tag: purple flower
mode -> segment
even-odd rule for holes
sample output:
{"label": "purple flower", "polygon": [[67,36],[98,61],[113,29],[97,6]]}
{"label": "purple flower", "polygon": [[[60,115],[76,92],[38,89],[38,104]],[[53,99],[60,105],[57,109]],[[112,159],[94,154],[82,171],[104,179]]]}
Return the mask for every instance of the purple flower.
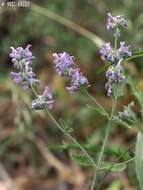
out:
{"label": "purple flower", "polygon": [[101,48],[100,51],[101,57],[102,59],[110,62],[114,62],[115,61],[115,57],[114,52],[111,47],[111,44],[109,43],[104,43]]}
{"label": "purple flower", "polygon": [[123,111],[118,113],[119,119],[134,119],[135,117],[135,115],[133,111],[132,110],[133,105],[134,107],[134,103],[132,100],[132,102],[127,105],[129,106],[124,106],[124,110]]}
{"label": "purple flower", "polygon": [[108,15],[107,24],[107,28],[108,30],[112,30],[116,27],[117,23],[117,18],[111,15],[113,14],[109,13],[106,15]]}
{"label": "purple flower", "polygon": [[25,89],[25,91],[29,89],[30,85],[29,81],[22,81],[21,84],[24,91]]}
{"label": "purple flower", "polygon": [[45,108],[51,109],[53,106],[54,101],[51,93],[50,92],[48,87],[46,86],[44,91],[43,94],[44,95],[39,95],[38,98],[32,101],[32,107],[31,105],[32,109],[37,110],[41,110]]}
{"label": "purple flower", "polygon": [[122,60],[120,60],[117,65],[113,65],[109,67],[106,73],[106,77],[108,78],[108,81],[106,85],[105,86],[105,87],[108,91],[108,96],[111,96],[112,94],[113,89],[113,85],[119,84],[123,84],[125,81],[124,69],[123,68],[121,64],[122,62]]}
{"label": "purple flower", "polygon": [[10,73],[13,80],[15,84],[20,84],[22,81],[21,73],[12,72]]}
{"label": "purple flower", "polygon": [[102,60],[108,61],[112,63],[116,64],[121,60],[131,56],[132,54],[132,52],[130,50],[130,46],[126,46],[125,42],[120,42],[120,48],[115,51],[111,46],[110,43],[104,43],[101,48],[100,51],[101,56]]}
{"label": "purple flower", "polygon": [[125,17],[121,15],[116,16],[112,16],[112,14],[110,13],[106,14],[108,15],[107,24],[107,29],[111,31],[112,31],[119,27],[123,27],[127,26],[127,23]]}
{"label": "purple flower", "polygon": [[81,87],[84,87],[88,85],[89,83],[87,79],[88,78],[85,78],[82,74],[79,69],[72,69],[70,72],[70,78],[71,82],[69,87],[67,87],[67,88],[71,94],[73,94],[78,91]]}
{"label": "purple flower", "polygon": [[70,86],[66,87],[71,94],[73,94],[79,90],[82,86],[87,86],[89,84],[87,79],[83,76],[79,69],[75,68],[74,57],[69,55],[69,54],[65,52],[63,53],[58,53],[60,54],[55,53],[53,54],[54,58],[55,69],[60,76],[67,76],[70,81]]}
{"label": "purple flower", "polygon": [[28,90],[29,89],[31,84],[36,85],[37,85],[41,82],[39,80],[35,78],[37,74],[33,73],[32,66],[32,61],[34,57],[33,56],[29,49],[32,46],[30,45],[26,45],[28,46],[24,49],[21,47],[15,48],[11,47],[12,51],[10,54],[11,59],[12,57],[12,63],[13,61],[14,65],[19,72],[15,73],[16,72],[11,72],[11,76],[13,80],[16,84],[18,84],[22,86],[24,90]]}
{"label": "purple flower", "polygon": [[133,54],[132,53],[130,50],[130,46],[126,46],[126,43],[124,42],[120,42],[120,48],[118,50],[118,55],[120,58],[124,58],[129,57]]}
{"label": "purple flower", "polygon": [[62,53],[58,53],[60,54],[55,53],[53,54],[55,67],[56,72],[61,76],[68,76],[69,70],[74,67],[74,57],[69,55],[68,53],[64,52]]}
{"label": "purple flower", "polygon": [[116,15],[117,21],[118,26],[125,27],[127,26],[127,22],[124,16],[122,15],[118,15],[117,17]]}
{"label": "purple flower", "polygon": [[46,86],[43,93],[43,97],[45,97],[45,99],[52,100],[53,99],[52,95],[49,90],[49,88],[50,87]]}
{"label": "purple flower", "polygon": [[31,65],[32,63],[32,59],[33,61],[34,57],[30,51],[29,49],[31,46],[32,45],[27,45],[25,49],[24,49],[21,47],[16,48],[12,47],[11,46],[12,52],[10,54],[11,59],[12,57],[12,62],[16,65],[14,66],[18,66],[19,69],[19,62],[21,62],[21,64],[27,64]]}
{"label": "purple flower", "polygon": [[113,92],[111,91],[113,91],[112,87],[112,83],[111,82],[107,82],[105,86],[105,89],[108,90],[108,96],[112,96]]}

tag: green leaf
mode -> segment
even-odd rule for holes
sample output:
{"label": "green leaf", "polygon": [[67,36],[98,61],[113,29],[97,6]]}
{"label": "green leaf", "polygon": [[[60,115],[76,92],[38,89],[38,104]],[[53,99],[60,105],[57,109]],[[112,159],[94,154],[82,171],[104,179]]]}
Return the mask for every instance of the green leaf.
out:
{"label": "green leaf", "polygon": [[[110,170],[112,172],[121,172],[126,169],[126,164],[124,163],[120,163],[114,164],[106,162],[107,163],[104,163],[100,169],[101,170]],[[96,167],[91,162],[88,157],[83,156],[79,155],[72,155],[70,154],[72,160],[74,161],[79,165],[86,167]]]}
{"label": "green leaf", "polygon": [[97,71],[97,74],[101,74],[102,72],[106,71],[111,64],[112,63],[107,63]]}
{"label": "green leaf", "polygon": [[125,122],[119,119],[115,121],[115,123],[119,123],[120,124],[124,127],[130,129],[132,128],[132,126]]}
{"label": "green leaf", "polygon": [[109,187],[108,190],[120,190],[122,186],[121,182],[119,181],[121,180],[116,179],[118,180],[114,180]]}
{"label": "green leaf", "polygon": [[[72,150],[70,149],[75,150],[79,149],[79,146],[77,144],[71,143],[66,143],[64,144],[52,144],[48,146],[49,149],[58,150]],[[83,144],[82,146],[84,146]]]}
{"label": "green leaf", "polygon": [[73,132],[73,128],[69,127],[68,126],[66,122],[62,119],[60,119],[59,122],[62,128],[64,129],[65,133],[69,133]]}
{"label": "green leaf", "polygon": [[133,52],[132,56],[126,59],[125,61],[129,61],[136,58],[141,57],[143,57],[143,50],[142,49],[134,52]]}
{"label": "green leaf", "polygon": [[137,89],[138,83],[137,81],[132,79],[131,76],[128,76],[127,78],[128,80],[127,81],[131,88],[133,95],[135,96],[139,103],[141,107],[141,108],[143,112],[143,95],[142,91],[138,90],[140,89],[138,87]]}
{"label": "green leaf", "polygon": [[123,89],[124,85],[125,84],[120,85],[122,84],[114,84],[113,87],[113,93],[114,97],[120,97],[124,95]]}
{"label": "green leaf", "polygon": [[83,156],[79,155],[72,155],[70,154],[71,159],[77,163],[79,165],[89,167],[95,167],[93,164],[93,162],[92,164],[88,157]]}
{"label": "green leaf", "polygon": [[91,110],[93,110],[100,113],[101,115],[105,116],[109,116],[109,114],[107,114],[104,112],[98,107],[94,107],[87,104],[87,107]]}
{"label": "green leaf", "polygon": [[112,172],[121,172],[125,170],[126,168],[126,164],[122,163],[118,163],[116,164],[108,163],[107,161],[107,163],[103,165],[101,169],[108,170],[110,170]]}
{"label": "green leaf", "polygon": [[143,133],[139,132],[137,136],[137,139],[135,151],[135,158],[136,156],[135,162],[136,170],[137,178],[139,182],[140,188],[141,190],[143,187]]}

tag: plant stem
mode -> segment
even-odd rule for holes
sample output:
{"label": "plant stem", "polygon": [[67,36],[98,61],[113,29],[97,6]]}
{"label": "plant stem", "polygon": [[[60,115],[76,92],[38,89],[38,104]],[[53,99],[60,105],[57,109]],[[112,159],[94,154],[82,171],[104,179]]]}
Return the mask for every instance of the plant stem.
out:
{"label": "plant stem", "polygon": [[102,160],[106,144],[107,144],[107,142],[109,135],[110,128],[112,120],[115,110],[117,100],[116,96],[115,99],[114,99],[112,108],[110,116],[108,122],[107,126],[104,140],[102,145],[101,150],[97,164],[95,171],[95,172],[92,183],[91,188],[91,190],[94,190],[94,188],[96,185],[98,173]]}
{"label": "plant stem", "polygon": [[141,57],[143,57],[143,52],[142,54],[136,55],[134,55],[126,59],[125,61],[129,61],[136,58]]}
{"label": "plant stem", "polygon": [[[129,146],[125,152],[120,155],[116,161],[117,161],[117,162],[127,154],[130,150],[132,148],[136,145],[135,144],[134,142],[133,144]],[[98,186],[99,190],[102,185],[104,181],[108,175],[111,170],[116,164],[117,163],[113,163],[109,169],[107,171],[103,177],[104,180],[103,179],[102,184],[101,182]],[[125,162],[126,162],[126,161],[125,160]]]}
{"label": "plant stem", "polygon": [[[70,134],[65,132],[65,131],[61,126],[56,120],[53,116],[48,109],[48,108],[45,107],[45,111],[47,115],[55,125],[58,129],[59,129],[72,141],[76,144],[77,144],[77,145],[80,149],[90,161],[95,168],[96,168],[96,165],[94,161],[90,155],[88,153],[84,147]],[[31,88],[34,94],[39,101],[40,101],[38,97],[38,95],[34,87],[33,86],[32,84],[31,87]]]}
{"label": "plant stem", "polygon": [[108,116],[108,114],[103,107],[96,99],[96,98],[91,95],[84,87],[83,89],[84,91],[87,96],[95,103],[104,114],[104,115]]}

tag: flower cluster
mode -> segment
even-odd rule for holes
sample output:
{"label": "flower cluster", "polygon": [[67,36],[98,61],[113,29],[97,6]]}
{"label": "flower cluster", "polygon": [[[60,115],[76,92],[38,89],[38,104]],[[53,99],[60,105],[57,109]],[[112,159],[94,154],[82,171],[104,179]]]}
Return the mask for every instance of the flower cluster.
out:
{"label": "flower cluster", "polygon": [[55,67],[55,69],[60,76],[67,76],[69,78],[70,82],[70,86],[66,87],[68,91],[72,94],[76,93],[80,88],[84,86],[84,87],[88,85],[89,84],[87,79],[84,77],[80,71],[80,69],[76,68],[75,69],[74,57],[69,55],[68,53],[64,52],[62,53],[58,53],[60,54],[54,53],[53,55]]}
{"label": "flower cluster", "polygon": [[114,63],[118,63],[120,61],[118,60],[124,59],[131,56],[132,54],[132,52],[130,50],[130,46],[126,46],[126,43],[124,42],[120,42],[120,46],[119,49],[116,50],[116,51],[112,48],[110,43],[108,42],[109,43],[104,43],[101,48],[100,52],[101,56],[102,59],[108,62]]}
{"label": "flower cluster", "polygon": [[[105,43],[103,44],[100,50],[100,54],[102,59],[105,61],[110,62],[111,64],[108,69],[106,73],[106,78],[107,76],[108,81],[105,87],[108,91],[108,96],[112,96],[113,94],[113,87],[117,85],[121,85],[124,84],[125,80],[124,70],[123,66],[123,62],[124,60],[132,55],[132,53],[130,50],[130,46],[127,46],[125,42],[120,42],[120,44],[119,48],[115,47],[118,45],[118,38],[116,38],[116,33],[115,36],[115,44],[116,44],[114,48],[113,49],[110,43],[111,42]],[[119,32],[119,28],[124,27],[127,25],[126,21],[124,17],[125,16],[112,16],[111,13],[108,13],[107,28],[109,30],[116,32],[114,33]],[[119,38],[119,35],[118,36]]]}
{"label": "flower cluster", "polygon": [[129,106],[124,106],[124,110],[123,111],[118,113],[119,118],[123,120],[126,119],[130,120],[131,119],[135,120],[133,119],[135,119],[135,115],[131,108],[132,107],[134,106],[134,102],[132,102],[127,105]]}
{"label": "flower cluster", "polygon": [[32,56],[32,54],[29,49],[32,46],[30,45],[26,45],[28,46],[24,49],[21,47],[16,48],[12,47],[11,46],[12,52],[10,54],[11,59],[12,57],[12,62],[14,63],[14,67],[20,72],[11,72],[11,76],[15,84],[23,85],[22,86],[24,90],[25,90],[29,89],[31,84],[37,85],[41,82],[39,80],[35,78],[36,76],[32,69],[32,62],[34,58],[34,56]]}
{"label": "flower cluster", "polygon": [[130,46],[126,46],[126,43],[124,42],[120,42],[120,47],[117,51],[117,55],[119,60],[122,59],[124,59],[131,56],[132,54],[132,52],[130,50]]}
{"label": "flower cluster", "polygon": [[53,106],[54,101],[52,95],[49,91],[49,89],[46,85],[44,92],[43,91],[43,95],[38,95],[37,99],[34,99],[32,102],[32,109],[36,110],[40,110],[46,108],[51,109]]}
{"label": "flower cluster", "polygon": [[[32,67],[32,62],[34,58],[31,51],[28,49],[32,46],[31,45],[27,45],[27,46],[24,50],[22,47],[18,47],[18,48],[11,47],[12,51],[10,54],[11,59],[12,57],[12,62],[14,63],[14,67],[19,71],[17,72],[11,72],[11,76],[15,84],[18,84],[22,86],[24,90],[28,90],[29,88],[34,87],[41,82],[37,79],[36,78],[36,74],[33,72]],[[53,106],[53,102],[54,104],[53,98],[50,92],[49,91],[48,87],[45,87],[45,89],[43,95],[37,95],[37,99],[33,100],[32,103],[32,109],[34,109],[38,110],[46,108],[51,109]]]}
{"label": "flower cluster", "polygon": [[83,76],[79,69],[73,69],[70,71],[70,75],[69,76],[71,80],[70,86],[68,87],[66,87],[69,91],[72,95],[73,94],[79,90],[81,88],[79,87],[85,86],[89,84],[87,78]]}
{"label": "flower cluster", "polygon": [[113,94],[113,87],[116,83],[116,85],[118,84],[122,85],[125,81],[124,69],[122,65],[121,66],[122,62],[121,61],[116,65],[111,65],[108,69],[106,73],[106,77],[108,78],[108,82],[106,83],[105,87],[108,91],[108,96],[114,95]]}
{"label": "flower cluster", "polygon": [[21,47],[16,48],[12,47],[11,48],[12,52],[10,54],[11,59],[12,57],[12,61],[15,65],[14,66],[19,68],[19,63],[20,61],[22,65],[22,63],[24,64],[31,65],[32,63],[33,58],[34,60],[34,56],[33,56],[31,51],[28,49],[32,46],[30,45],[26,45],[28,46],[24,49]]}
{"label": "flower cluster", "polygon": [[61,76],[68,76],[69,74],[69,70],[74,67],[74,57],[69,55],[68,53],[64,52],[62,53],[58,53],[60,54],[55,53],[53,54],[55,67],[56,72]]}
{"label": "flower cluster", "polygon": [[110,43],[104,43],[101,48],[100,51],[101,57],[102,59],[110,62],[114,62],[115,57],[114,52],[112,48]]}
{"label": "flower cluster", "polygon": [[111,13],[106,14],[108,15],[107,24],[107,29],[110,31],[114,31],[115,32],[115,36],[119,37],[120,35],[120,30],[118,30],[122,27],[126,27],[127,25],[127,23],[125,17],[122,15],[114,16],[113,17]]}

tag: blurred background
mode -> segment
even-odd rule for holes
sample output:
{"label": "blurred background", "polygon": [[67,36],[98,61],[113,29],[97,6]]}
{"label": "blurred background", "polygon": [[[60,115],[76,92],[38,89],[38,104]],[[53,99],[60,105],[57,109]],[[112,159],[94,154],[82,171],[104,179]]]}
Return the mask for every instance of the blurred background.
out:
{"label": "blurred background", "polygon": [[[107,120],[93,109],[89,109],[89,105],[93,106],[93,102],[84,94],[81,92],[73,96],[69,95],[65,88],[65,83],[54,71],[52,59],[52,53],[65,51],[75,56],[77,64],[88,79],[91,85],[89,92],[98,99],[108,112],[111,108],[111,102],[104,87],[106,82],[105,75],[104,62],[100,59],[99,51],[101,44],[105,41],[113,41],[112,34],[106,30],[106,25],[107,13],[110,12],[114,15],[122,14],[128,19],[128,29],[122,33],[122,41],[127,41],[127,44],[131,44],[132,48],[143,48],[143,0],[63,0],[21,1],[24,4],[18,4],[20,1],[8,1],[0,0],[0,190],[88,190],[91,183],[93,172],[93,168],[80,165],[70,158],[72,154],[80,154],[79,149],[71,142],[50,122],[42,111],[34,111],[30,110],[31,100],[30,94],[23,92],[21,88],[13,84],[9,75],[10,71],[14,69],[9,56],[11,46],[15,47],[20,46],[24,47],[28,44],[32,45],[31,49],[35,58],[33,65],[34,70],[37,74],[38,78],[43,82],[38,92],[41,93],[45,85],[49,85],[55,98],[55,105],[52,112],[57,119],[63,118],[69,126],[73,128],[73,135],[88,151],[91,156],[97,160],[104,135]],[[137,128],[127,129],[122,126],[118,125],[113,127],[109,142],[103,158],[114,163],[130,159],[134,154],[134,145],[136,138]],[[133,162],[119,172],[102,173],[99,179],[100,189],[118,190],[122,189],[127,190],[134,190],[138,189],[138,185],[135,174]],[[134,62],[127,63],[127,67],[134,79],[138,81],[138,87],[143,91],[143,68],[142,59],[137,58]],[[137,102],[131,90],[128,86],[125,90],[125,96],[118,101],[117,110],[122,110],[124,105],[126,105],[133,100]],[[136,103],[135,110],[137,114],[141,111]]]}

